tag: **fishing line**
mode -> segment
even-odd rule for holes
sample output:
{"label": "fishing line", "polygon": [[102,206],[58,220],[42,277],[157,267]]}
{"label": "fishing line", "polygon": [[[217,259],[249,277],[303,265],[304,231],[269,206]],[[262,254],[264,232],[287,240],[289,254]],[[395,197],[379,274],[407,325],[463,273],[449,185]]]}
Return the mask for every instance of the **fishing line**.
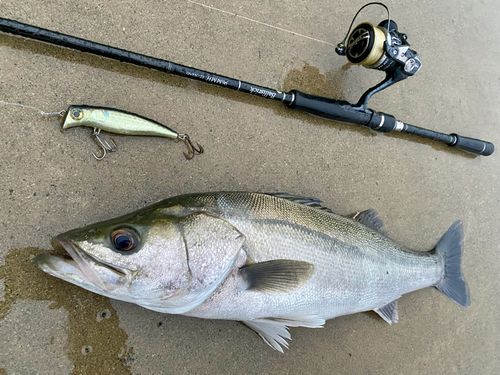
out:
{"label": "fishing line", "polygon": [[16,103],[6,102],[0,99],[0,103],[5,105],[9,105],[19,107],[24,109],[25,108],[31,109],[36,111],[42,116],[47,118],[64,115],[66,111],[46,112],[32,106],[26,105],[20,103]]}
{"label": "fishing line", "polygon": [[321,40],[305,35],[292,31],[276,26],[269,24],[253,19],[231,12],[217,8],[191,0],[186,0],[189,2],[206,8],[230,15],[252,22],[272,28],[295,35],[308,39],[335,47],[335,45],[331,43]]}

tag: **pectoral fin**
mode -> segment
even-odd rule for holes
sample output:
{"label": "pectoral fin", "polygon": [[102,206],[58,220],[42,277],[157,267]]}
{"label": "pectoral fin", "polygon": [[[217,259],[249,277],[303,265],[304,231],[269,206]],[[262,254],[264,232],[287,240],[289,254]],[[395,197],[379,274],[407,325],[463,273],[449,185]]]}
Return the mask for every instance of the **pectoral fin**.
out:
{"label": "pectoral fin", "polygon": [[309,262],[282,259],[258,263],[242,267],[240,273],[247,284],[247,289],[251,290],[272,292],[273,291],[280,291],[282,292],[292,290],[297,288],[308,280],[314,272],[315,266]]}
{"label": "pectoral fin", "polygon": [[286,340],[291,340],[291,336],[288,331],[288,327],[322,328],[325,322],[324,318],[314,315],[310,315],[306,316],[286,317],[261,318],[248,321],[243,321],[244,324],[258,333],[265,342],[274,349],[283,353],[282,346],[288,349],[288,343]]}
{"label": "pectoral fin", "polygon": [[389,324],[395,323],[399,322],[398,321],[397,300],[394,301],[380,308],[374,310],[377,314]]}

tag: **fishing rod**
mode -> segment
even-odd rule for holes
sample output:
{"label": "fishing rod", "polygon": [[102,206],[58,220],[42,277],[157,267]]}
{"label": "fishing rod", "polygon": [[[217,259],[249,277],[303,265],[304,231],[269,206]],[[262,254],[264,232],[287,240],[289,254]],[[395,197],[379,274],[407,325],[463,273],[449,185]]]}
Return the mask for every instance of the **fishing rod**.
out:
{"label": "fishing rod", "polygon": [[[387,7],[381,3],[376,2],[366,4],[355,15],[344,40],[335,47],[338,55],[345,56],[353,64],[360,64],[368,68],[384,71],[387,75],[380,83],[368,89],[355,105],[346,101],[312,95],[295,90],[284,92],[182,65],[165,60],[125,50],[7,19],[0,17],[0,31],[124,62],[205,82],[265,98],[282,102],[290,108],[300,110],[322,118],[365,126],[375,131],[387,133],[393,131],[415,135],[444,143],[449,146],[474,154],[487,156],[494,152],[494,145],[488,142],[455,134],[446,134],[411,125],[398,120],[394,116],[367,108],[368,102],[372,95],[398,82],[414,75],[420,70],[422,64],[416,51],[410,49],[407,35],[399,31],[396,23],[390,19],[390,13]],[[358,14],[368,5],[382,5],[387,11],[388,18],[377,26],[363,22],[350,31]]]}

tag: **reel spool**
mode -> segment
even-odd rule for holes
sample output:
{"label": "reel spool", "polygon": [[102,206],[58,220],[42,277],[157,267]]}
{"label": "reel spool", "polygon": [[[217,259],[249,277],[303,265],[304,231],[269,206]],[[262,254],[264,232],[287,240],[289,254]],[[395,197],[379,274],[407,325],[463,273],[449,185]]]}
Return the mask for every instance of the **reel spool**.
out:
{"label": "reel spool", "polygon": [[349,61],[354,64],[361,64],[366,67],[375,68],[380,65],[382,65],[382,60],[386,61],[388,60],[384,55],[384,44],[386,37],[386,33],[381,29],[367,22],[358,25],[352,32],[347,41],[346,48],[346,56]]}
{"label": "reel spool", "polygon": [[[398,32],[397,25],[394,21],[387,20],[382,22],[376,27],[367,22],[362,23],[355,27],[347,40],[345,54],[348,60],[353,64],[360,64],[368,68],[388,71],[398,67],[395,65],[402,65],[405,72],[409,75],[413,75],[418,72],[422,65],[416,52],[410,49],[410,46],[407,41],[407,35]],[[388,30],[387,26],[390,21],[390,26]]]}

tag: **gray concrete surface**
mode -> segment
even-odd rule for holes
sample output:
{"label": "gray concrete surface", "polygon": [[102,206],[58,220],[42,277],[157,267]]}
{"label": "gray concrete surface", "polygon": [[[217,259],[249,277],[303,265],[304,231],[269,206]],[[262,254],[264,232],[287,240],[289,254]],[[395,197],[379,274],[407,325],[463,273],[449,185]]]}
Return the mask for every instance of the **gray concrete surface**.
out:
{"label": "gray concrete surface", "polygon": [[[98,163],[89,154],[96,149],[87,129],[71,129],[61,134],[57,120],[45,120],[33,110],[0,104],[0,213],[3,301],[0,306],[0,373],[17,374],[48,373],[235,373],[492,374],[500,372],[499,274],[500,150],[490,157],[472,157],[437,144],[400,135],[374,135],[368,130],[316,118],[287,109],[276,103],[196,82],[2,34],[0,38],[0,101],[19,102],[48,111],[62,110],[75,103],[120,108],[155,119],[180,132],[188,133],[205,147],[205,154],[190,161],[183,158],[184,145],[162,139],[115,136],[120,150]],[[472,306],[464,310],[432,287],[402,297],[399,306],[400,323],[390,326],[370,312],[329,320],[323,330],[292,329],[291,349],[282,354],[271,350],[257,335],[237,322],[209,321],[158,313],[98,296],[41,273],[33,264],[31,256],[51,247],[51,237],[67,230],[120,215],[177,194],[218,190],[279,191],[321,198],[326,206],[343,215],[372,207],[378,210],[388,233],[401,244],[419,250],[430,250],[455,219],[463,220],[465,233],[464,271],[471,290]],[[293,89],[353,101],[384,74],[352,66],[334,53],[333,47],[181,0],[159,1],[67,1],[1,0],[0,16],[101,42],[278,89]],[[500,8],[495,0],[419,1],[387,1],[394,17],[425,64],[419,74],[375,96],[369,105],[415,125],[489,140],[500,146],[500,46]],[[342,38],[353,15],[364,2],[336,1],[268,1],[228,2],[213,0],[203,3],[335,44]],[[361,18],[377,23],[384,13],[374,7]]]}

